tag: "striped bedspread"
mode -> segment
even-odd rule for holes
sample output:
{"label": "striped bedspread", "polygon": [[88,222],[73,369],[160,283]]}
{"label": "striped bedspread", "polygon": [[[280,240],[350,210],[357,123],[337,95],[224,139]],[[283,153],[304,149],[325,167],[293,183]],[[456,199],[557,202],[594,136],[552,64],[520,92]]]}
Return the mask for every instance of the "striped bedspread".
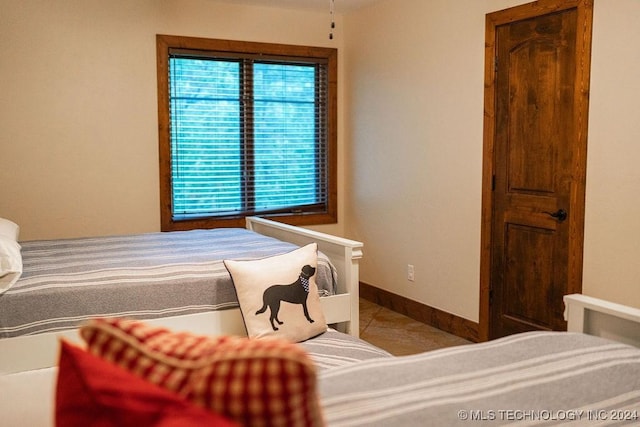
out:
{"label": "striped bedspread", "polygon": [[330,328],[326,332],[309,340],[299,343],[306,351],[314,362],[318,370],[321,371],[349,365],[370,359],[374,359],[384,357],[393,357],[391,354],[360,339],[337,331]]}
{"label": "striped bedspread", "polygon": [[[107,237],[21,242],[24,271],[19,281],[0,297],[0,338],[5,338],[73,328],[86,319],[97,316],[124,316],[147,319],[188,314],[237,307],[237,299],[231,278],[223,264],[223,259],[251,259],[286,253],[297,246],[243,229],[214,229]],[[335,288],[335,271],[326,257],[320,254],[316,279],[321,293],[332,294]]]}
{"label": "striped bedspread", "polygon": [[640,349],[588,335],[558,332],[532,332],[513,336],[485,343],[454,347],[413,356],[373,359],[320,372],[320,390],[326,421],[329,426],[428,426],[525,425],[640,425]]}

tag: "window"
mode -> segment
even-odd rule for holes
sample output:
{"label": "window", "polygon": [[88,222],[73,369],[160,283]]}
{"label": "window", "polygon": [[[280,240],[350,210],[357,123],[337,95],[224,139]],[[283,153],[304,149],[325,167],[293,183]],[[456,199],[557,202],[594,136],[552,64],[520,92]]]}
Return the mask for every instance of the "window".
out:
{"label": "window", "polygon": [[337,204],[336,107],[337,53],[336,49],[157,35],[161,221],[163,231],[230,226],[244,226],[244,217],[248,215],[270,216],[291,224],[304,225],[336,222]]}

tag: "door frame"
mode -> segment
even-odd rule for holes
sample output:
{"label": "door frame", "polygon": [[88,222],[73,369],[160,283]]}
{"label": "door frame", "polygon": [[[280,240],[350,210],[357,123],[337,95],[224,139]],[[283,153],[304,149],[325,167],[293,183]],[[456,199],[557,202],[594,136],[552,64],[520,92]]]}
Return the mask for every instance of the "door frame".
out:
{"label": "door frame", "polygon": [[493,184],[495,165],[494,146],[495,142],[496,72],[496,27],[513,22],[555,12],[576,8],[578,30],[576,52],[577,56],[576,82],[574,95],[575,103],[575,125],[574,134],[577,139],[578,150],[574,155],[569,211],[569,232],[568,287],[569,293],[582,293],[582,278],[586,176],[586,159],[590,78],[591,46],[593,19],[593,0],[541,0],[486,14],[485,41],[483,156],[481,225],[480,297],[478,337],[481,342],[489,340],[490,324],[490,311],[493,207]]}

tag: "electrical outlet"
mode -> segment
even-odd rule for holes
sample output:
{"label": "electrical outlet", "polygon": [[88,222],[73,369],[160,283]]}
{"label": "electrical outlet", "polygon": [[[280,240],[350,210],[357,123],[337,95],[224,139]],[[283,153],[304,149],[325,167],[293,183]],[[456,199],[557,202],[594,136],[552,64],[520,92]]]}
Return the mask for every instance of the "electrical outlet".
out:
{"label": "electrical outlet", "polygon": [[410,264],[408,264],[407,269],[407,279],[410,281],[414,281],[415,279],[415,274],[414,265]]}

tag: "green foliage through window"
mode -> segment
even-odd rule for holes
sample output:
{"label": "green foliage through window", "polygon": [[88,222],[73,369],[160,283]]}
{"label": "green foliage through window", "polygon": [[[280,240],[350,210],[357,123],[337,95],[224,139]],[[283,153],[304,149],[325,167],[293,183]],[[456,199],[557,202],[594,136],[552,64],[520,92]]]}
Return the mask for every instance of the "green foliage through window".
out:
{"label": "green foliage through window", "polygon": [[248,212],[267,212],[284,209],[297,210],[323,203],[325,183],[320,178],[327,175],[322,170],[325,164],[321,159],[324,142],[317,126],[323,122],[318,116],[326,115],[319,98],[317,65],[264,62],[249,60],[208,59],[172,56],[170,62],[171,147],[172,151],[173,213],[176,218],[219,215],[230,215]]}
{"label": "green foliage through window", "polygon": [[[158,36],[159,56],[159,80],[161,180],[161,193],[162,206],[169,206],[170,219],[163,207],[163,229],[168,229],[165,224],[207,219],[239,218],[248,215],[310,216],[320,214],[335,218],[335,156],[330,155],[335,148],[335,85],[330,85],[330,79],[335,78],[335,50],[329,49]],[[256,46],[265,48],[266,52],[255,52]],[[179,47],[170,45],[174,39]],[[228,49],[231,44],[239,49]]]}

